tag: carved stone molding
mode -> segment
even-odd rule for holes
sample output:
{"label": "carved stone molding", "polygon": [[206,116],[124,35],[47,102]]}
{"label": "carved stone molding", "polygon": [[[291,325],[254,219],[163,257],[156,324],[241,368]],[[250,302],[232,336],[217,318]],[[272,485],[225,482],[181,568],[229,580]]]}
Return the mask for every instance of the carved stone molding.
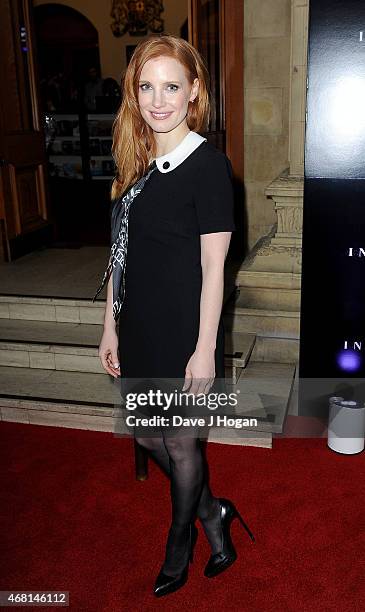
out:
{"label": "carved stone molding", "polygon": [[258,265],[262,268],[266,261],[267,269],[273,269],[277,271],[300,272],[301,266],[302,239],[303,197],[304,181],[303,177],[289,175],[287,169],[265,189],[265,194],[273,199],[278,220],[273,233],[256,251],[252,265],[253,269]]}
{"label": "carved stone molding", "polygon": [[302,227],[303,205],[303,195],[304,181],[303,177],[288,175],[288,170],[285,170],[282,174],[269,185],[265,190],[265,194],[273,199],[275,204],[275,209],[278,218],[276,235],[272,238],[270,245],[278,247],[302,248]]}

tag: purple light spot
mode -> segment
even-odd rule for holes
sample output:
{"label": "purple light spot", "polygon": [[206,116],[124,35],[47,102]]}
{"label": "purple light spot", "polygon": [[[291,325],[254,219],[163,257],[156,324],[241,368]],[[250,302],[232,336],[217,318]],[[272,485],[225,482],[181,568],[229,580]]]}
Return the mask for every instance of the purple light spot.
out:
{"label": "purple light spot", "polygon": [[343,350],[338,354],[337,359],[337,363],[339,367],[343,370],[351,372],[355,371],[359,369],[361,364],[361,357],[359,353],[350,349],[346,349],[348,350]]}

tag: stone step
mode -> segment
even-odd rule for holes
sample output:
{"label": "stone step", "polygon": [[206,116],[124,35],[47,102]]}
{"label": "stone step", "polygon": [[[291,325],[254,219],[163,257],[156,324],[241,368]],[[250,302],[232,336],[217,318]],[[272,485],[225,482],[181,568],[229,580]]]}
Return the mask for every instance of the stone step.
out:
{"label": "stone step", "polygon": [[282,433],[293,387],[297,364],[258,362],[250,360],[249,364],[242,372],[238,382],[234,384],[227,384],[228,390],[234,393],[238,399],[237,405],[232,408],[233,413],[243,418],[256,418],[259,423],[246,429],[253,431],[266,431],[272,433]]}
{"label": "stone step", "polygon": [[[35,402],[29,399],[19,399],[15,400],[0,397],[0,418],[5,421],[17,422],[28,424],[61,427],[109,432],[119,436],[130,436],[131,432],[126,428],[123,420],[119,417],[120,409],[104,408],[74,404],[55,404],[39,401]],[[219,443],[223,444],[272,448],[272,434],[265,432],[259,432],[254,436],[251,431],[236,437],[224,435],[218,430],[210,433],[208,437],[208,443]]]}
{"label": "stone step", "polygon": [[249,430],[249,432],[243,431],[238,434],[229,435],[219,427],[212,427],[209,432],[208,441],[210,443],[216,443],[232,445],[249,446],[263,448],[272,448],[272,444],[273,434],[271,433],[259,431],[255,434]]}
{"label": "stone step", "polygon": [[[104,326],[82,323],[67,323],[47,321],[34,321],[25,319],[0,319],[0,365],[16,367],[23,367],[57,370],[102,373],[106,374],[101,365],[98,355],[98,350]],[[238,369],[246,367],[255,343],[255,334],[226,333],[225,364],[227,368],[226,375],[235,381],[238,377]]]}
{"label": "stone step", "polygon": [[274,291],[272,288],[262,287],[241,287],[240,292],[242,299],[241,305],[246,308],[255,309],[266,309],[290,311],[300,311],[300,307],[301,293],[300,289],[290,289],[276,288]]}
{"label": "stone step", "polygon": [[0,319],[0,365],[7,365],[15,367],[36,368],[52,370],[61,370],[85,372],[104,373],[98,354],[98,348],[102,333],[102,325],[96,325],[84,323],[64,323],[60,322],[7,319]]}
{"label": "stone step", "polygon": [[[92,302],[92,296],[89,298],[78,298],[56,297],[26,295],[0,294],[0,319],[21,320],[44,321],[64,323],[81,323],[97,325],[102,325],[104,320],[106,287],[105,286],[95,302]],[[224,292],[223,303],[225,304],[235,290],[234,282],[227,280],[224,287]]]}
{"label": "stone step", "polygon": [[230,332],[225,329],[225,365],[233,365],[237,367],[244,368],[247,366],[249,360],[255,344],[256,339],[256,335],[251,333],[250,334],[238,332]]}
{"label": "stone step", "polygon": [[246,287],[270,289],[299,290],[301,289],[301,274],[297,273],[280,272],[272,271],[251,270],[247,269],[241,269],[237,272],[235,281],[237,286]]}
{"label": "stone step", "polygon": [[119,406],[120,398],[119,388],[113,377],[102,374],[75,372],[28,368],[19,368],[0,366],[0,400],[2,420],[6,420],[43,425],[49,425],[87,429],[94,429],[100,431],[113,431],[113,422]]}
{"label": "stone step", "polygon": [[94,302],[90,299],[59,298],[38,296],[26,296],[10,295],[0,294],[0,319],[44,321],[64,323],[80,323],[101,325],[103,322],[105,307],[105,300],[97,300]]}
{"label": "stone step", "polygon": [[238,295],[237,294],[226,305],[224,313],[224,320],[226,329],[236,332],[250,333],[254,333],[260,336],[267,336],[285,338],[299,338],[300,322],[300,312],[295,310],[284,310],[268,308],[249,308],[245,306],[244,290],[241,289]]}
{"label": "stone step", "polygon": [[[121,418],[121,403],[118,379],[101,374],[27,368],[20,369],[9,366],[0,366],[0,403],[2,420],[35,424],[107,431],[130,435]],[[213,427],[209,432],[208,441],[220,443],[272,447],[272,432],[281,432],[287,408],[292,374],[296,367],[274,364],[249,364],[243,371],[239,385],[226,384],[228,393],[235,392],[240,396],[232,414],[243,419],[256,418],[258,422],[257,427],[246,428],[246,431],[224,426]]]}
{"label": "stone step", "polygon": [[[234,392],[238,398],[237,405],[227,412],[227,421],[221,418],[220,423],[216,423],[218,416],[214,421],[215,425],[210,428],[208,438],[210,442],[272,448],[272,437],[274,433],[282,433],[290,405],[293,399],[293,393],[296,369],[296,364],[256,363],[250,360],[249,364],[243,371],[237,384],[233,385],[227,384],[227,393]],[[242,424],[253,418],[257,421],[257,426],[246,424],[244,428],[237,427],[237,418],[243,419]]]}
{"label": "stone step", "polygon": [[255,345],[250,358],[253,361],[262,361],[284,363],[297,363],[299,360],[299,349],[300,343],[299,339],[293,338],[282,338],[274,337],[256,336]]}

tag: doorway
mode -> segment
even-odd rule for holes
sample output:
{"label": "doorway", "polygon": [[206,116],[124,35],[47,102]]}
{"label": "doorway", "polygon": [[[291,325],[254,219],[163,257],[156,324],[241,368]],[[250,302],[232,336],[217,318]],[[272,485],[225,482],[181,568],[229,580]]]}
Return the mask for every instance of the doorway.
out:
{"label": "doorway", "polygon": [[[108,27],[67,5],[20,0],[10,3],[0,0],[2,22],[5,26],[1,44],[3,49],[2,57],[12,57],[10,62],[2,61],[2,81],[13,83],[6,96],[4,90],[0,105],[4,119],[1,125],[2,147],[0,151],[1,164],[0,199],[0,222],[4,261],[10,261],[46,244],[62,246],[109,245],[109,215],[110,187],[113,176],[112,158],[108,149],[111,145],[110,127],[113,119],[113,108],[100,106],[103,96],[95,95],[96,109],[81,121],[77,115],[83,93],[85,71],[91,69],[96,80],[102,76],[101,47],[116,44],[110,28],[110,14],[96,3],[93,15],[103,15]],[[192,0],[173,3],[174,16],[165,13],[165,30],[188,39],[204,56],[212,81],[212,118],[207,137],[231,159],[237,191],[243,186],[243,3],[235,0]],[[54,123],[48,134],[45,113],[57,113],[61,115]],[[140,41],[140,36],[124,41],[116,40],[120,48]],[[235,240],[241,237],[239,215]],[[113,52],[121,68],[126,61]],[[108,79],[110,90],[116,89],[112,79]],[[19,39],[13,34],[19,31],[23,34]],[[91,12],[89,3],[85,14]],[[122,74],[118,67],[114,74]]]}
{"label": "doorway", "polygon": [[94,67],[96,71],[100,76],[100,59],[98,34],[97,30],[88,18],[75,9],[65,5],[51,3],[34,7],[34,17],[38,63],[39,63],[41,103],[42,111],[51,110],[61,112],[77,110],[77,93],[82,87],[85,75],[90,67]]}

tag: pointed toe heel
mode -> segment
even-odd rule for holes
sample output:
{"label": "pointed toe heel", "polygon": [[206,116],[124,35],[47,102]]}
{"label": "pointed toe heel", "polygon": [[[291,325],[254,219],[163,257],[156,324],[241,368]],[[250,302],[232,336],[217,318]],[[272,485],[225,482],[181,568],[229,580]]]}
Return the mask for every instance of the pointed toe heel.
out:
{"label": "pointed toe heel", "polygon": [[219,498],[220,510],[220,518],[222,533],[222,542],[221,551],[210,556],[204,571],[204,576],[211,578],[221,573],[234,563],[237,558],[237,554],[231,539],[230,529],[233,519],[237,518],[248,534],[251,540],[254,542],[255,538],[253,534],[234,505],[230,500]]}
{"label": "pointed toe heel", "polygon": [[153,592],[156,597],[160,597],[176,591],[183,586],[187,581],[188,577],[189,563],[193,562],[194,547],[198,536],[198,530],[194,524],[191,523],[189,537],[189,555],[188,560],[182,572],[174,576],[166,575],[161,568],[156,580]]}
{"label": "pointed toe heel", "polygon": [[170,576],[166,574],[161,570],[158,575],[155,583],[154,590],[154,596],[159,597],[166,595],[175,591],[182,587],[186,583],[188,576],[188,563],[182,572],[177,576]]}

